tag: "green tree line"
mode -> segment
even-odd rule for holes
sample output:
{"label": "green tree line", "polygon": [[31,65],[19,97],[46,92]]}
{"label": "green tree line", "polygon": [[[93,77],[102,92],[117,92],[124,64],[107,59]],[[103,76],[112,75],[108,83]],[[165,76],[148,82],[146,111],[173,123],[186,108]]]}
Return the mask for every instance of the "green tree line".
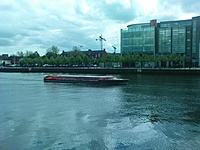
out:
{"label": "green tree line", "polygon": [[52,47],[48,49],[46,54],[44,56],[40,56],[37,51],[33,53],[34,52],[26,52],[26,55],[21,58],[20,61],[20,65],[23,66],[28,66],[33,65],[38,66],[42,66],[46,64],[53,66],[65,66],[70,64],[71,65],[78,65],[83,64],[87,65],[103,63],[103,64],[110,63],[119,63],[123,64],[124,67],[136,67],[135,63],[139,63],[141,67],[145,65],[143,64],[147,62],[152,62],[158,67],[174,67],[175,64],[179,64],[181,67],[185,67],[185,64],[187,60],[185,56],[179,55],[174,53],[170,54],[163,55],[157,54],[141,54],[137,53],[117,54],[107,54],[107,56],[104,56],[96,59],[88,56],[83,53],[79,50],[78,49],[74,49],[70,51],[68,56],[66,56],[62,57],[59,53],[59,49],[57,47],[53,46]]}

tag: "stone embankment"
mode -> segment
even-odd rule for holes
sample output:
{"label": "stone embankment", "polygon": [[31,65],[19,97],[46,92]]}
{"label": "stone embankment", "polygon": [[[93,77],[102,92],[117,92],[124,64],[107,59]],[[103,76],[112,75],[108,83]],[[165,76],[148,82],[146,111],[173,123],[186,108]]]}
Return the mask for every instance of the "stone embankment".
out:
{"label": "stone embankment", "polygon": [[1,67],[0,70],[0,72],[13,72],[36,73],[40,72],[43,73],[78,73],[97,74],[183,74],[196,75],[200,75],[200,68],[94,68],[96,67],[90,68],[74,68],[56,67]]}

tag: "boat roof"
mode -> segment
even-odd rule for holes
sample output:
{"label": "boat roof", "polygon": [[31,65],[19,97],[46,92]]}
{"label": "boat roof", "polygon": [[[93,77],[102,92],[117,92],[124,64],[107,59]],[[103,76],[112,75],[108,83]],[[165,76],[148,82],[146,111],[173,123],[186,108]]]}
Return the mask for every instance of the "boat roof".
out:
{"label": "boat roof", "polygon": [[54,75],[49,75],[47,76],[52,76],[65,77],[73,77],[78,78],[82,77],[83,79],[83,77],[92,78],[113,78],[113,76],[99,76],[85,75],[56,75],[52,74]]}

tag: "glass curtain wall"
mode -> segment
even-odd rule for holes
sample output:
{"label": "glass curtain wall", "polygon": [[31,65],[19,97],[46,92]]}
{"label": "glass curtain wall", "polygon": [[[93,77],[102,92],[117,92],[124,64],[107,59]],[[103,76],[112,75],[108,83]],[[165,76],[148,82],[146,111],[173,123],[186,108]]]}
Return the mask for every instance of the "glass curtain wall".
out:
{"label": "glass curtain wall", "polygon": [[192,34],[193,32],[192,37],[192,57],[193,61],[193,63],[194,61],[196,66],[198,62],[198,66],[200,66],[200,16],[196,16],[198,17],[193,17],[192,20],[192,26],[193,30]]}
{"label": "glass curtain wall", "polygon": [[139,25],[132,25],[128,26],[128,29],[122,29],[121,32],[121,51],[122,53],[139,52],[139,53],[143,52],[150,53],[154,53],[155,51],[155,27],[148,24],[143,24]]}
{"label": "glass curtain wall", "polygon": [[[166,42],[169,44],[161,44],[161,47],[159,44],[159,52],[164,52],[164,51],[169,52],[169,49],[168,50],[163,50],[163,48],[169,48],[169,45],[171,44],[171,53],[185,54],[186,52],[186,27],[191,26],[191,20],[184,20],[182,21],[177,21],[161,22],[160,25],[159,34],[159,38],[163,36],[167,36],[168,37],[163,37],[167,39],[165,40],[159,39],[159,42],[163,42],[162,41],[165,43]],[[171,39],[169,39],[170,37],[169,33],[170,35],[171,33]],[[168,45],[166,47],[162,46],[164,45]],[[170,40],[170,42],[168,41],[167,40]],[[167,30],[166,31],[162,31],[165,30]],[[168,30],[168,33],[167,31]]]}
{"label": "glass curtain wall", "polygon": [[196,29],[197,23],[196,25],[196,20],[193,20],[193,32],[192,36],[193,34],[192,41],[192,53],[194,56],[195,58],[196,52],[196,41],[197,43],[196,39],[197,41],[196,34],[197,30]]}
{"label": "glass curtain wall", "polygon": [[171,34],[171,30],[172,32],[171,28],[163,27],[164,28],[159,28],[158,33],[159,31],[158,35],[159,33],[159,39],[158,37],[159,41],[159,45],[158,47],[159,49],[159,53],[171,53],[171,37],[172,39]]}
{"label": "glass curtain wall", "polygon": [[184,27],[176,27],[178,28],[173,28],[172,33],[172,38],[173,36],[172,41],[172,53],[180,53],[178,54],[182,53],[185,53],[186,47],[185,49],[186,42],[185,44],[186,40],[185,41],[186,33],[186,28]]}

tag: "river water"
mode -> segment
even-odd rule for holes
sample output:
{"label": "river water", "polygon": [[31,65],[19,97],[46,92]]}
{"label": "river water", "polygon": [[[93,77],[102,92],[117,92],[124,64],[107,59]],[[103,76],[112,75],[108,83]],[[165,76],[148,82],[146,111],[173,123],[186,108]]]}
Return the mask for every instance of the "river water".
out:
{"label": "river water", "polygon": [[124,150],[153,150],[200,149],[200,77],[196,76],[142,75],[117,75],[117,77],[130,78],[129,85],[117,86],[92,86],[80,84],[44,83],[43,78],[45,74],[41,73],[0,73],[0,150],[47,150],[51,149],[56,150],[105,150]]}

